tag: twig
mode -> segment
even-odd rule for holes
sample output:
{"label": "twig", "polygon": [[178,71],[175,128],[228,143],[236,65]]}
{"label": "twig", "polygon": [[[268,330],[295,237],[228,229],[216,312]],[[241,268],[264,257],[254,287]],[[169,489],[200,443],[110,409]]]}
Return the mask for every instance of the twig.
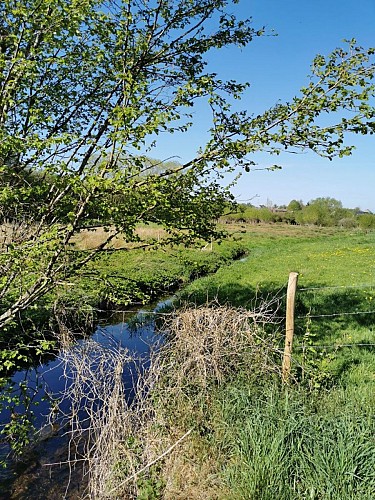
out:
{"label": "twig", "polygon": [[59,466],[69,464],[75,464],[79,462],[84,462],[89,460],[86,458],[81,458],[83,459],[78,459],[62,461],[53,463],[48,463],[42,464],[43,467],[48,466]]}
{"label": "twig", "polygon": [[127,478],[119,484],[116,487],[109,491],[108,495],[112,494],[114,492],[119,488],[123,486],[129,482],[147,469],[159,461],[163,458],[168,454],[192,432],[193,428],[192,428],[188,431],[171,446],[168,449],[155,459],[147,464],[138,471],[133,474]]}

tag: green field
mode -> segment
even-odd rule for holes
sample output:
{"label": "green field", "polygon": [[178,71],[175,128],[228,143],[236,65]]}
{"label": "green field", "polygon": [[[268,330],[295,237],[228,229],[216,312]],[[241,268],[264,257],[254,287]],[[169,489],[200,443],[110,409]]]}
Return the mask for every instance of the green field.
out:
{"label": "green field", "polygon": [[[196,414],[200,429],[182,460],[185,472],[175,473],[175,492],[182,487],[187,498],[278,499],[373,499],[375,491],[375,233],[366,233],[267,225],[258,227],[249,226],[241,234],[241,242],[247,249],[247,258],[220,269],[214,274],[194,281],[181,292],[181,301],[198,304],[213,301],[256,310],[267,310],[274,318],[274,324],[266,325],[265,334],[274,339],[276,353],[274,361],[280,363],[283,344],[286,287],[289,271],[300,272],[296,308],[296,328],[292,367],[292,380],[289,386],[283,387],[278,376],[270,376],[260,371],[255,378],[249,365],[249,374],[243,367],[224,382],[212,386],[209,392],[195,403],[185,402],[189,414]],[[196,456],[192,465],[192,449]]]}
{"label": "green field", "polygon": [[[225,226],[231,235],[225,242],[194,248],[170,247],[156,250],[124,249],[101,255],[73,282],[61,290],[61,303],[84,304],[96,308],[102,300],[106,308],[134,307],[180,287],[175,312],[162,311],[160,328],[167,339],[161,350],[154,352],[139,401],[128,408],[118,407],[110,440],[99,438],[99,463],[110,488],[117,483],[119,498],[161,499],[340,500],[373,500],[375,493],[375,233],[324,228],[295,227],[284,224],[234,225]],[[291,379],[289,384],[282,384],[280,374],[284,340],[286,288],[290,271],[299,272]],[[103,416],[103,436],[108,431],[107,416]],[[107,449],[117,450],[112,458]]]}
{"label": "green field", "polygon": [[[215,299],[222,303],[257,309],[269,301],[271,310],[275,310],[276,317],[282,320],[285,314],[285,293],[289,273],[296,270],[299,274],[296,309],[296,320],[295,355],[299,360],[299,353],[305,348],[312,350],[311,345],[327,346],[326,351],[335,353],[330,368],[345,377],[351,370],[363,374],[364,380],[372,376],[362,366],[368,358],[373,363],[374,346],[356,346],[356,344],[375,344],[375,233],[353,233],[345,231],[314,230],[268,226],[250,230],[243,234],[242,243],[247,249],[247,258],[220,269],[214,274],[195,281],[183,290],[183,299],[198,302]],[[344,348],[340,346],[349,344],[353,347]],[[345,371],[338,360],[346,365]],[[371,365],[373,374],[375,365]]]}
{"label": "green field", "polygon": [[299,287],[346,286],[374,285],[375,277],[375,233],[366,233],[342,231],[331,229],[312,229],[289,226],[267,226],[257,227],[248,226],[246,233],[240,233],[242,243],[247,249],[248,259],[221,270],[214,276],[196,282],[188,288],[188,292],[199,293],[199,290],[207,289],[213,294],[219,292],[222,299],[243,306],[247,296],[240,296],[241,288],[252,290],[258,287],[275,292],[287,282],[289,271],[299,271]]}

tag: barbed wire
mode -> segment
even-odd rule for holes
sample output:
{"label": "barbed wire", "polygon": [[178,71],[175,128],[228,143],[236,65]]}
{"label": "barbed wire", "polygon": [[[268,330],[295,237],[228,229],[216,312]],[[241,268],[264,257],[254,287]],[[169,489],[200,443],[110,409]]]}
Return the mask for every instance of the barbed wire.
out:
{"label": "barbed wire", "polygon": [[315,315],[309,314],[297,316],[296,319],[305,319],[309,318],[314,319],[319,318],[330,317],[347,316],[362,315],[371,314],[375,314],[375,310],[370,310],[372,311],[362,311],[348,312],[344,312],[336,313]]}
{"label": "barbed wire", "polygon": [[329,289],[354,289],[371,288],[375,288],[375,284],[363,284],[361,285],[336,285],[330,286],[314,287],[310,287],[298,288],[297,290],[298,292],[311,291],[315,291]]}
{"label": "barbed wire", "polygon": [[306,350],[311,348],[316,349],[320,349],[333,348],[337,349],[345,347],[375,347],[375,343],[361,343],[343,344],[339,344],[317,345],[310,345],[308,344],[296,346],[295,345],[294,350]]}

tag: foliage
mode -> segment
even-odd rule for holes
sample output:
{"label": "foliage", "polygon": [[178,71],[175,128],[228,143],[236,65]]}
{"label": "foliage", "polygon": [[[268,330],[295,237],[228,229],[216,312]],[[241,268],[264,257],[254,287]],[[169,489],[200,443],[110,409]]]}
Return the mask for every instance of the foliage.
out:
{"label": "foliage", "polygon": [[301,201],[293,200],[291,200],[287,207],[288,211],[292,211],[293,212],[298,211],[302,209],[303,205]]}
{"label": "foliage", "polygon": [[[371,98],[374,90],[371,80],[373,74],[372,49],[363,49],[351,41],[347,50],[337,49],[328,57],[319,56],[314,60],[310,83],[290,103],[279,104],[257,117],[231,110],[231,104],[247,86],[233,80],[225,82],[206,68],[209,51],[231,45],[243,47],[265,31],[253,27],[250,20],[240,20],[229,14],[230,0],[159,0],[145,4],[137,1],[5,0],[0,6],[0,175],[0,206],[3,218],[8,222],[0,256],[2,276],[0,287],[0,328],[71,277],[120,233],[129,241],[137,240],[135,229],[137,222],[158,222],[167,229],[171,241],[188,242],[197,237],[209,238],[215,234],[214,220],[229,204],[232,196],[220,185],[224,169],[252,165],[251,154],[259,149],[277,153],[284,148],[311,149],[328,158],[349,154],[352,149],[342,144],[345,132],[373,133]],[[200,98],[209,103],[213,114],[213,123],[207,143],[183,165],[159,168],[142,153],[151,151],[160,133],[186,132],[190,126],[191,110]],[[103,244],[84,254],[72,251],[72,240],[94,215],[100,214],[101,224],[114,229]],[[328,112],[333,113],[331,126],[320,126],[317,119]]]}
{"label": "foliage", "polygon": [[[311,200],[304,206],[302,201],[292,200],[286,209],[282,207],[256,207],[244,205],[239,205],[236,212],[228,213],[222,216],[220,220],[224,222],[270,223],[281,222],[289,224],[314,225],[324,227],[332,227],[336,226],[348,229],[360,226],[367,229],[371,229],[372,218],[372,214],[358,215],[361,214],[360,209],[348,209],[343,207],[341,201],[328,197],[324,197]],[[363,216],[363,223],[360,222]]]}
{"label": "foliage", "polygon": [[[91,259],[97,249],[87,255],[75,254],[69,246],[74,234],[79,231],[93,208],[100,209],[102,224],[109,224],[131,241],[137,238],[133,229],[138,221],[158,221],[171,232],[171,239],[188,241],[197,236],[209,236],[216,231],[212,222],[229,195],[220,187],[208,162],[223,155],[203,154],[183,166],[159,169],[139,152],[149,139],[153,140],[162,131],[171,133],[188,128],[189,110],[201,95],[218,107],[217,114],[224,112],[226,96],[236,96],[245,86],[231,82],[223,82],[205,71],[205,52],[229,44],[245,45],[257,33],[246,20],[237,22],[234,17],[221,11],[227,2],[216,0],[201,2],[157,2],[145,9],[136,2],[111,3],[92,0],[87,2],[18,0],[3,2],[0,13],[2,40],[0,65],[1,73],[1,205],[4,218],[23,226],[6,241],[1,257],[4,276],[2,288],[3,308],[0,325],[5,325],[21,310],[29,306]],[[217,28],[211,32],[203,26],[213,16],[217,22]]]}
{"label": "foliage", "polygon": [[333,226],[338,224],[338,222],[344,215],[342,204],[340,201],[327,197],[329,198],[318,198],[309,202],[307,205],[299,215],[299,221],[309,224],[313,224],[321,226]]}
{"label": "foliage", "polygon": [[[1,425],[0,435],[3,442],[7,442],[15,459],[20,459],[33,439],[34,427],[34,411],[39,402],[34,400],[39,387],[31,388],[26,380],[22,380],[17,383],[13,381],[5,381],[1,379],[2,396],[0,402],[0,409],[2,414],[7,413],[10,415],[9,421]],[[0,461],[1,466],[6,466],[6,460],[3,454]]]}
{"label": "foliage", "polygon": [[375,229],[375,215],[373,214],[364,214],[360,216],[359,217],[359,227],[362,229],[366,230]]}

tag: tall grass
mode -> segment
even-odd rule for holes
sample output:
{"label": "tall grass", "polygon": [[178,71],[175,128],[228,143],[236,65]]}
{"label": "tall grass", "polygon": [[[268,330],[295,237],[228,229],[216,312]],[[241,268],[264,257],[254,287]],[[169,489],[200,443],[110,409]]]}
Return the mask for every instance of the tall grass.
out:
{"label": "tall grass", "polygon": [[229,458],[223,473],[233,499],[321,499],[372,499],[375,491],[375,414],[372,408],[358,408],[348,402],[344,393],[340,394],[341,401],[340,410],[331,407],[330,398],[338,399],[335,392],[322,396],[308,395],[296,388],[283,392],[273,386],[260,394],[251,387],[237,387],[229,386],[220,396],[218,420],[220,429],[225,428],[225,448]]}
{"label": "tall grass", "polygon": [[[267,331],[271,317],[259,312],[215,305],[181,310],[171,314],[163,325],[165,341],[152,355],[144,370],[137,371],[137,390],[133,401],[126,405],[120,376],[130,359],[127,352],[104,348],[91,341],[84,346],[64,347],[68,373],[71,380],[66,393],[73,411],[70,419],[74,449],[83,449],[78,444],[83,437],[84,445],[83,456],[87,469],[89,497],[95,499],[117,498],[212,499],[248,499],[252,500],[327,499],[331,500],[372,499],[375,489],[375,403],[369,385],[334,387],[329,390],[311,390],[311,384],[300,385],[296,380],[291,386],[283,387],[280,381],[280,355],[274,336]],[[84,426],[76,419],[83,406],[89,418]],[[306,377],[314,376],[314,370],[306,370]]]}

